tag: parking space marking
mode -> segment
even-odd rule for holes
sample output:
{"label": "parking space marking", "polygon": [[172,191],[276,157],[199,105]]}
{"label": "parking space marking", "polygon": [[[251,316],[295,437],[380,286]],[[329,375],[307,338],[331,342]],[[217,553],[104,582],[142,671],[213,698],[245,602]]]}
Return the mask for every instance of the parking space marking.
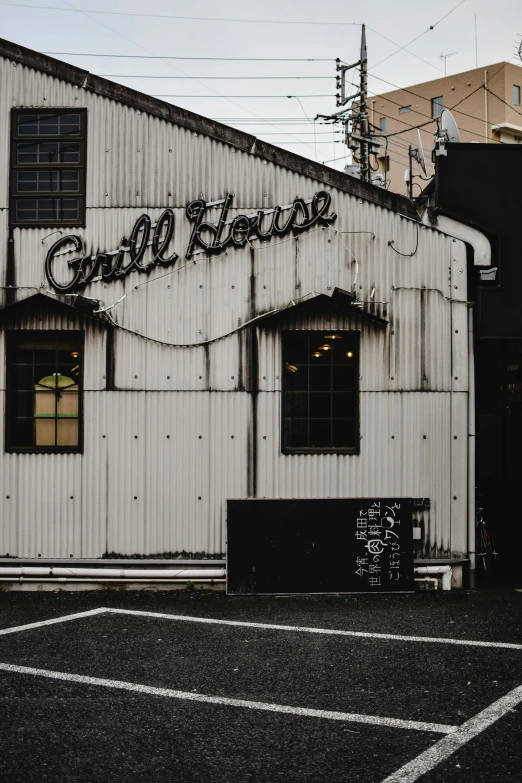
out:
{"label": "parking space marking", "polygon": [[423,775],[430,771],[502,717],[508,712],[518,706],[522,701],[522,686],[518,686],[506,695],[490,705],[482,711],[463,724],[455,731],[435,744],[385,779],[382,783],[414,783]]}
{"label": "parking space marking", "polygon": [[0,629],[0,636],[51,625],[68,621],[101,614],[109,611],[104,607],[73,614],[27,624],[21,626],[9,627]]}
{"label": "parking space marking", "polygon": [[448,734],[457,730],[457,726],[367,715],[298,707],[239,699],[215,696],[144,685],[121,681],[22,666],[4,663],[0,663],[0,671],[44,677],[51,679],[122,690],[150,695],[198,702],[294,715],[302,717],[309,717],[348,722],[358,723],[391,728],[415,730],[425,732]]}
{"label": "parking space marking", "polygon": [[108,608],[104,610],[110,613],[150,617],[180,621],[252,628],[285,631],[375,639],[381,639],[411,642],[421,642],[436,643],[493,648],[500,648],[522,650],[522,644],[468,640],[464,640],[442,637],[409,636],[384,633],[365,632],[296,626],[229,620],[150,612],[138,610]]}

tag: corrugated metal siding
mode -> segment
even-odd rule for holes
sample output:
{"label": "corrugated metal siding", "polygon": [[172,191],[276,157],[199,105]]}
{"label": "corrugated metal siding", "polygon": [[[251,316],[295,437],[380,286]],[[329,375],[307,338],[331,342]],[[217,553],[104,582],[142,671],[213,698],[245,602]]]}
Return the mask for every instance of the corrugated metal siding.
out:
{"label": "corrugated metal siding", "polygon": [[[423,514],[422,555],[441,555],[465,552],[467,353],[466,261],[464,244],[347,193],[331,189],[332,207],[339,216],[331,228],[317,228],[296,238],[275,239],[210,259],[199,253],[188,264],[184,257],[192,226],[184,215],[187,203],[200,196],[210,201],[234,192],[234,208],[229,215],[291,203],[297,195],[310,199],[322,183],[19,65],[0,60],[0,248],[6,248],[9,118],[11,106],[88,106],[87,228],[70,230],[84,237],[87,253],[115,250],[144,211],[156,219],[167,205],[174,209],[176,223],[173,245],[180,257],[175,269],[156,268],[148,276],[135,273],[120,281],[93,283],[83,292],[109,305],[128,294],[111,312],[115,322],[140,334],[114,331],[115,390],[106,391],[106,330],[99,325],[36,313],[11,328],[86,328],[84,455],[0,455],[0,554],[95,557],[105,554],[222,553],[225,548],[224,516],[227,497],[246,497],[257,481],[259,497],[328,497],[400,494],[431,498],[431,509]],[[280,455],[280,328],[259,328],[259,397],[257,405],[257,477],[253,477],[253,399],[246,391],[251,371],[246,331],[198,348],[174,348],[150,342],[143,336],[174,343],[197,343],[224,335],[257,315],[319,293],[330,294],[335,286],[355,291],[371,310],[391,321],[385,331],[354,315],[334,321],[327,313],[300,321],[289,313],[288,327],[361,329],[361,455]],[[17,286],[45,286],[44,257],[58,236],[47,229],[14,229]],[[6,254],[0,253],[0,278],[6,278]],[[0,362],[1,388],[5,388],[3,355]],[[35,292],[29,289],[16,292],[21,299]]]}

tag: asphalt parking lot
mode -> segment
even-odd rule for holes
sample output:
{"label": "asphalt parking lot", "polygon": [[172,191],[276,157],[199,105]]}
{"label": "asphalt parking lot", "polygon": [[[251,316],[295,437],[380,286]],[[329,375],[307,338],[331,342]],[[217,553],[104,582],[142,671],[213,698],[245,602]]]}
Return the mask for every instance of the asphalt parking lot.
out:
{"label": "asphalt parking lot", "polygon": [[0,593],[0,780],[4,783],[43,781],[175,781],[182,783],[253,781],[323,781],[372,783],[522,781],[522,593],[509,590],[431,594],[294,598],[253,597],[232,599],[221,594],[169,592]]}

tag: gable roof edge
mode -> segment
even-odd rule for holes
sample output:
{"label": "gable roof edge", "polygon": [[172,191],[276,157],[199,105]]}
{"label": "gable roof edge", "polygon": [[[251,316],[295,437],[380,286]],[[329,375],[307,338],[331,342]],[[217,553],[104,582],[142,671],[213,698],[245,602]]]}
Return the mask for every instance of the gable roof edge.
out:
{"label": "gable roof edge", "polygon": [[101,96],[140,110],[157,117],[210,137],[287,169],[319,181],[354,196],[358,197],[411,219],[418,219],[414,206],[408,199],[330,168],[258,139],[252,135],[168,103],[91,73],[76,66],[0,38],[0,56],[68,82]]}

